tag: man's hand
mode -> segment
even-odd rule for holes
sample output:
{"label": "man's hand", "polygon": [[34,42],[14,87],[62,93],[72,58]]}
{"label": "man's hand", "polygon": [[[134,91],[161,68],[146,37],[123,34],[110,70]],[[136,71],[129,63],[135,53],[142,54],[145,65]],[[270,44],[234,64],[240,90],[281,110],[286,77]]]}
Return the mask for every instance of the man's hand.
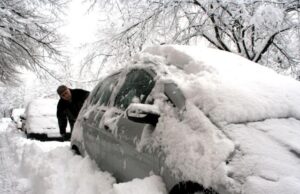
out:
{"label": "man's hand", "polygon": [[67,140],[67,136],[65,132],[64,134],[62,134],[61,133],[62,141],[66,141]]}
{"label": "man's hand", "polygon": [[61,134],[62,140],[63,141],[69,141],[70,139],[70,133],[63,133],[65,134]]}

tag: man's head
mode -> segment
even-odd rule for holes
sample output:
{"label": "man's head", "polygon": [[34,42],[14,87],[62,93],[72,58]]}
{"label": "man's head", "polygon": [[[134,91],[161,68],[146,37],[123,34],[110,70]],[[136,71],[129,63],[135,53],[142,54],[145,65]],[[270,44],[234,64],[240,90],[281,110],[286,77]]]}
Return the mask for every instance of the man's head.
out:
{"label": "man's head", "polygon": [[72,96],[71,93],[70,89],[66,86],[64,85],[62,85],[58,87],[57,90],[58,95],[63,99],[69,101],[71,101]]}

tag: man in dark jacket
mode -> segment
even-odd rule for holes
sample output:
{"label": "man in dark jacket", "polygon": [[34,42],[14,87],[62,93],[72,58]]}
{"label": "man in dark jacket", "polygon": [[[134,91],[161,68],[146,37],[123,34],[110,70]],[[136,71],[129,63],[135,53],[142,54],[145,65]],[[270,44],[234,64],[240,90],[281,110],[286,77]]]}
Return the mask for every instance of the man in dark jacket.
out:
{"label": "man in dark jacket", "polygon": [[88,97],[89,93],[88,91],[80,89],[71,89],[64,85],[62,85],[57,88],[57,92],[60,97],[60,99],[57,106],[57,115],[60,132],[63,138],[66,138],[66,133],[67,121],[69,121],[71,132],[72,134],[73,127],[80,110],[86,98]]}

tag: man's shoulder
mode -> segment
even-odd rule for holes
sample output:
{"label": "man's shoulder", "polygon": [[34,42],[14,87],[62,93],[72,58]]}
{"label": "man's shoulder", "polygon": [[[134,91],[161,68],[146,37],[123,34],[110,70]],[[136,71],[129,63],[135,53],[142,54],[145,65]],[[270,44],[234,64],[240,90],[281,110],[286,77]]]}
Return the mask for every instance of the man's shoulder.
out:
{"label": "man's shoulder", "polygon": [[90,92],[82,89],[73,89],[71,90],[72,98],[72,99],[76,101],[76,100],[80,100],[81,101],[82,99],[86,99]]}
{"label": "man's shoulder", "polygon": [[89,91],[82,89],[77,88],[73,89],[70,89],[71,93],[89,93]]}

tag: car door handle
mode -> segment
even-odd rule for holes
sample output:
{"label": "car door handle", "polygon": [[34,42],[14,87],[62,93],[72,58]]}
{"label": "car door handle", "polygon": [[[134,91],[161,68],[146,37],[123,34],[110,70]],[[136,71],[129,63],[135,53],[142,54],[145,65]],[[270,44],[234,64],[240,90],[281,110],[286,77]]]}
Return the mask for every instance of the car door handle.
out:
{"label": "car door handle", "polygon": [[114,116],[119,116],[123,113],[119,112],[114,112],[114,114],[113,112]]}
{"label": "car door handle", "polygon": [[97,108],[97,111],[104,112],[106,112],[106,109],[100,108],[101,107]]}

